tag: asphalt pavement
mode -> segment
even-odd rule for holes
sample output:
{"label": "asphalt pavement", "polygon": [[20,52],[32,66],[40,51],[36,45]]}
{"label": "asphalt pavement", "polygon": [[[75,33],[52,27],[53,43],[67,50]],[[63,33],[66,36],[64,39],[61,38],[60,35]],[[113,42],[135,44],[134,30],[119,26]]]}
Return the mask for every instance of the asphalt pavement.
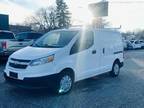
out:
{"label": "asphalt pavement", "polygon": [[144,108],[144,50],[135,50],[131,51],[126,51],[124,55],[125,55],[125,59],[124,66],[121,70],[119,77],[115,78],[110,77],[108,73],[76,83],[72,90],[69,94],[58,96],[50,92],[50,91],[46,89],[34,90],[36,89],[30,90],[22,89],[15,87],[12,86],[6,83],[3,77],[3,71],[5,64],[5,63],[1,64],[0,67],[0,108]]}

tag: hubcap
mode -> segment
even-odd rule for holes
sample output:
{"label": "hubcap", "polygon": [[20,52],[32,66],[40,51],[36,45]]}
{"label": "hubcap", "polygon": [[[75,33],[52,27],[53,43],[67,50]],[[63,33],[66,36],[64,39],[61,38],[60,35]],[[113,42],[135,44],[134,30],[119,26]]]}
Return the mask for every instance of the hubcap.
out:
{"label": "hubcap", "polygon": [[118,75],[119,73],[119,66],[120,65],[116,64],[115,63],[114,70],[115,75]]}
{"label": "hubcap", "polygon": [[70,76],[66,75],[67,76],[63,76],[60,82],[60,86],[59,93],[64,93],[68,92],[71,88],[72,84],[72,80]]}

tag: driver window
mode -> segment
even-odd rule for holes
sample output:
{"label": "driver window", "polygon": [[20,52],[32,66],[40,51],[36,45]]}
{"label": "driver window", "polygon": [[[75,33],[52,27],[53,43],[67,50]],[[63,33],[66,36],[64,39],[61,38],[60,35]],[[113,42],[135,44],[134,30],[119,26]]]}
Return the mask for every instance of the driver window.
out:
{"label": "driver window", "polygon": [[81,34],[81,35],[76,41],[72,47],[70,53],[70,55],[73,54],[80,52],[84,50],[86,50],[90,48],[94,43],[94,35],[92,31],[86,31],[85,33]]}

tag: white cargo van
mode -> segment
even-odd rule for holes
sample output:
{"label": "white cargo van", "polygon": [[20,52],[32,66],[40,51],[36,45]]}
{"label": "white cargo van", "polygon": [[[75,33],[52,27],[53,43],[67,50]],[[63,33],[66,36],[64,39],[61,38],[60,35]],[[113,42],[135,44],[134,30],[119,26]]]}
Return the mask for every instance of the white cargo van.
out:
{"label": "white cargo van", "polygon": [[64,94],[70,91],[75,81],[76,82],[88,78],[104,73],[109,72],[114,77],[119,76],[120,69],[123,65],[123,46],[121,34],[115,30],[106,29],[78,28],[74,29],[65,29],[55,30],[47,33],[35,42],[33,46],[29,46],[18,51],[14,53],[9,57],[4,73],[5,79],[10,83],[15,84],[21,87],[51,87],[59,94]]}

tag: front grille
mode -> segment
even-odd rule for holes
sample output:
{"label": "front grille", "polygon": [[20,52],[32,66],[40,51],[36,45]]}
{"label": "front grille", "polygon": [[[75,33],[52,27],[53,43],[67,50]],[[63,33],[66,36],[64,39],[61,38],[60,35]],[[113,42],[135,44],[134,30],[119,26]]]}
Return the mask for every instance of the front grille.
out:
{"label": "front grille", "polygon": [[25,62],[27,63],[31,61],[32,60],[27,60],[19,59],[11,58],[12,61]]}
{"label": "front grille", "polygon": [[11,58],[9,62],[9,66],[15,68],[22,69],[26,69],[31,60],[27,60],[17,59]]}
{"label": "front grille", "polygon": [[10,77],[14,78],[18,78],[18,74],[13,72],[8,73],[10,74]]}
{"label": "front grille", "polygon": [[14,63],[9,63],[9,66],[14,68],[25,69],[27,68],[27,65],[16,64]]}

